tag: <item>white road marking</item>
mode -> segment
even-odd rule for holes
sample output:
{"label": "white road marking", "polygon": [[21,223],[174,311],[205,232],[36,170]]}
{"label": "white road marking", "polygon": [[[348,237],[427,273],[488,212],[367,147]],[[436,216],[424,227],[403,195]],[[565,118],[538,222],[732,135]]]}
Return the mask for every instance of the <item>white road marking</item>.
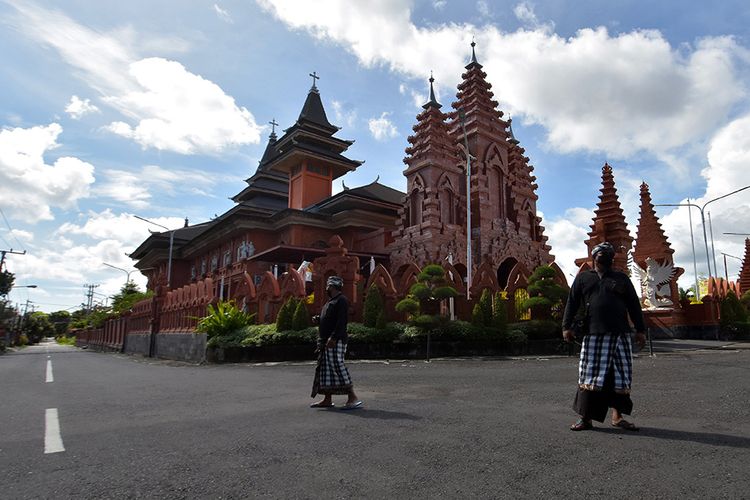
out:
{"label": "white road marking", "polygon": [[48,358],[47,362],[46,371],[46,378],[45,382],[48,383],[54,382],[51,359],[50,361]]}
{"label": "white road marking", "polygon": [[46,409],[45,418],[45,446],[44,453],[46,454],[64,452],[65,450],[61,436],[57,408]]}

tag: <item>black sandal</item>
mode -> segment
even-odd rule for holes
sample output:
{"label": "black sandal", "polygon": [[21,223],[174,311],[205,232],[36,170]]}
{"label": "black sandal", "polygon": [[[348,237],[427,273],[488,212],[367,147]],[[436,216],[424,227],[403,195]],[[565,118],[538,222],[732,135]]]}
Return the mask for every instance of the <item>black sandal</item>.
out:
{"label": "black sandal", "polygon": [[593,425],[591,421],[581,418],[579,418],[574,424],[570,426],[570,431],[578,431],[589,430],[593,429]]}
{"label": "black sandal", "polygon": [[636,425],[624,419],[622,419],[617,422],[612,422],[612,426],[620,428],[631,431],[638,431],[639,429]]}

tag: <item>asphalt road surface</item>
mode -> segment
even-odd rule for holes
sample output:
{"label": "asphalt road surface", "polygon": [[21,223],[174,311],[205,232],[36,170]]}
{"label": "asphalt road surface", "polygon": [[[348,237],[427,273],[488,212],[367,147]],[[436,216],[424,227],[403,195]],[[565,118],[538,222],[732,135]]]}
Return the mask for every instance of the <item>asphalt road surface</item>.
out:
{"label": "asphalt road surface", "polygon": [[0,356],[0,498],[699,498],[750,498],[750,350],[692,351],[638,357],[634,363],[634,420],[642,429],[632,433],[599,423],[594,431],[569,432],[577,367],[574,357],[349,363],[364,409],[352,411],[309,409],[313,365],[306,363],[195,366],[44,344]]}

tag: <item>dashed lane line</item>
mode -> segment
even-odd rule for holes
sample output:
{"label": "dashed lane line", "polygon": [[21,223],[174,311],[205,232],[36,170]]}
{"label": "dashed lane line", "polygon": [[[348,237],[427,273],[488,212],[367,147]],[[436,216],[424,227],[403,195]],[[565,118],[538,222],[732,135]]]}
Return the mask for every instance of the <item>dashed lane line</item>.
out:
{"label": "dashed lane line", "polygon": [[46,409],[45,418],[45,439],[44,452],[45,454],[56,453],[65,451],[60,431],[58,412],[57,408]]}
{"label": "dashed lane line", "polygon": [[51,359],[47,359],[46,372],[46,377],[45,381],[46,383],[50,383],[54,382],[54,380],[52,368],[52,364]]}

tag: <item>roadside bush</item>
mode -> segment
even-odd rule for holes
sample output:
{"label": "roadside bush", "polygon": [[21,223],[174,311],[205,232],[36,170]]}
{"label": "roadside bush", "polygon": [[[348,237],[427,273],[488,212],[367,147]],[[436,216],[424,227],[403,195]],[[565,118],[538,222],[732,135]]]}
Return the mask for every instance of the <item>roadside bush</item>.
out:
{"label": "roadside bush", "polygon": [[527,335],[522,331],[518,329],[513,329],[506,332],[505,337],[505,341],[511,344],[517,345],[526,343],[528,339]]}
{"label": "roadside bush", "polygon": [[508,330],[516,330],[526,335],[528,340],[541,340],[554,339],[561,336],[561,327],[559,323],[551,320],[530,320],[516,323],[512,323],[508,325]]}
{"label": "roadside bush", "polygon": [[293,317],[292,326],[292,330],[299,331],[303,330],[310,327],[310,319],[308,311],[304,301],[300,300],[297,302]]}
{"label": "roadside bush", "polygon": [[207,346],[211,347],[239,343],[242,339],[242,328],[254,322],[254,314],[248,314],[238,309],[233,301],[221,301],[215,305],[208,305],[208,315],[200,319],[196,327],[197,332],[206,333],[207,339]]}
{"label": "roadside bush", "polygon": [[382,328],[372,328],[360,323],[349,323],[347,330],[349,336],[350,342],[359,343],[385,343],[392,342],[400,336],[406,326],[399,323],[388,323]]}
{"label": "roadside bush", "polygon": [[734,323],[747,321],[747,312],[742,305],[733,291],[730,291],[720,304],[720,321],[722,326],[729,325]]}
{"label": "roadside bush", "polygon": [[17,346],[25,346],[29,344],[29,340],[26,334],[21,334],[18,338]]}
{"label": "roadside bush", "polygon": [[69,345],[74,346],[76,341],[76,337],[74,336],[66,336],[63,335],[56,337],[56,342],[61,345]]}
{"label": "roadside bush", "polygon": [[280,331],[293,330],[293,318],[296,307],[296,302],[293,298],[289,298],[282,306],[277,314],[276,323],[276,330]]}

